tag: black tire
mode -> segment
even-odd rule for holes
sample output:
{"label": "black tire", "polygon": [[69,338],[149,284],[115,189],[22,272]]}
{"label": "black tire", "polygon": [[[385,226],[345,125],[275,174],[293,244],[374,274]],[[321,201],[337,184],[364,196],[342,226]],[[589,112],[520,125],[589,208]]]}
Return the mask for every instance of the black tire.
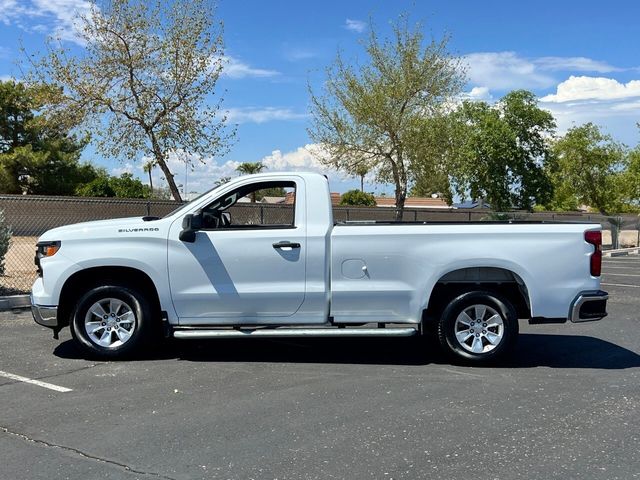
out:
{"label": "black tire", "polygon": [[458,296],[451,301],[444,310],[439,321],[437,333],[440,344],[448,354],[457,360],[469,364],[482,364],[494,362],[508,354],[513,348],[516,342],[519,331],[519,325],[516,311],[511,303],[505,298],[497,294],[485,291],[471,291]]}
{"label": "black tire", "polygon": [[[150,301],[143,293],[128,285],[111,284],[92,288],[81,296],[72,315],[70,326],[71,333],[77,345],[92,358],[103,359],[116,359],[129,358],[134,354],[141,353],[148,345],[154,331],[154,308]],[[103,327],[97,325],[99,318],[94,312],[99,309],[96,304],[100,305],[107,315],[102,323]],[[101,343],[98,337],[109,334],[109,341],[105,338]],[[88,330],[98,327],[97,332],[91,334]],[[113,304],[115,315],[109,308]],[[122,303],[117,310],[118,301]],[[92,313],[88,311],[93,307]]]}

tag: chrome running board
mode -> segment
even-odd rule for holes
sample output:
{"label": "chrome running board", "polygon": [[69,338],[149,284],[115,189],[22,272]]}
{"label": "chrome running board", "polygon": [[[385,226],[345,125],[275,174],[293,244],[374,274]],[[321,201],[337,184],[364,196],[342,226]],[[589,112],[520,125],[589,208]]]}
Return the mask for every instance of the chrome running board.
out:
{"label": "chrome running board", "polygon": [[283,338],[292,337],[404,337],[413,336],[418,334],[418,330],[412,327],[406,328],[391,327],[385,328],[275,328],[251,329],[247,328],[243,329],[204,329],[200,328],[184,329],[174,329],[173,334],[174,338],[183,339],[235,338],[262,337],[279,337]]}

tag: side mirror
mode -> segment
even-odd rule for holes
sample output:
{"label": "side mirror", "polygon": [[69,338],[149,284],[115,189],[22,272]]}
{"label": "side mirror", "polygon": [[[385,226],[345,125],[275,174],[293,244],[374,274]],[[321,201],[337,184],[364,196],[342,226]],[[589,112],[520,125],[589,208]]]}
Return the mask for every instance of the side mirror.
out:
{"label": "side mirror", "polygon": [[191,243],[195,242],[196,232],[202,228],[202,214],[188,214],[183,218],[182,225],[182,230],[179,235],[179,239],[184,242],[188,242]]}

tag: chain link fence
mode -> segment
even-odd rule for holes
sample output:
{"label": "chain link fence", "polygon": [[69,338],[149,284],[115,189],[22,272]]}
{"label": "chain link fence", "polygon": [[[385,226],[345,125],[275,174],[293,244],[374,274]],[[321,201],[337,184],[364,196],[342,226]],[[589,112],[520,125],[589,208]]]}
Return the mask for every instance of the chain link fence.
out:
{"label": "chain link fence", "polygon": [[[27,293],[36,277],[34,261],[35,245],[39,236],[49,229],[64,225],[95,220],[149,215],[163,217],[182,204],[171,201],[153,201],[126,199],[0,195],[0,257],[2,253],[2,236],[8,237],[8,247],[4,259],[4,269],[0,264],[0,296]],[[443,210],[405,209],[403,221],[428,222],[461,222],[507,220],[525,220],[582,222],[589,221],[602,224],[603,230],[603,241],[606,248],[614,248],[638,246],[640,242],[640,216],[607,216],[575,213],[536,213],[518,212],[496,213],[485,210]],[[292,221],[292,205],[252,204],[237,204],[230,211],[234,224],[286,224]],[[394,220],[394,208],[334,207],[334,220],[338,222],[371,220],[384,221]]]}

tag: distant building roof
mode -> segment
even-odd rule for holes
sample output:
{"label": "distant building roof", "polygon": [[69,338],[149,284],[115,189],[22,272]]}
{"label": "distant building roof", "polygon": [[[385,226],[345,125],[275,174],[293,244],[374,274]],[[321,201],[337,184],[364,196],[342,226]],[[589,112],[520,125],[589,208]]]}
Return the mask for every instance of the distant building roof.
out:
{"label": "distant building roof", "polygon": [[285,201],[285,197],[283,196],[265,196],[261,199],[260,203],[273,204],[277,204],[284,203]]}
{"label": "distant building roof", "polygon": [[[340,204],[341,194],[336,192],[331,192],[331,202],[333,206],[336,206]],[[289,192],[288,194],[287,192],[284,202],[286,204],[293,204],[294,202],[294,192]]]}
{"label": "distant building roof", "polygon": [[[405,208],[414,208],[437,209],[451,209],[452,207],[447,204],[442,198],[416,197],[408,197],[405,201]],[[396,203],[394,197],[375,197],[377,207],[395,207]]]}
{"label": "distant building roof", "polygon": [[490,209],[491,207],[489,204],[484,201],[480,200],[476,201],[468,201],[456,204],[454,204],[454,208],[461,209],[474,209],[479,208]]}

